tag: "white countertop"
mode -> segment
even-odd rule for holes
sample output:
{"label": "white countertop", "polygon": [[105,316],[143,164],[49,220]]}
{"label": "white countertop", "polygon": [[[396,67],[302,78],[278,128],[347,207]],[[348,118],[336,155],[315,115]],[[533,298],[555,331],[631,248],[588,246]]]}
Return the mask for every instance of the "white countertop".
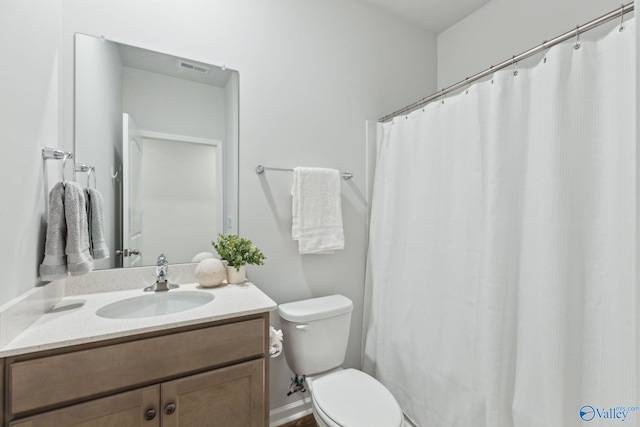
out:
{"label": "white countertop", "polygon": [[99,317],[95,312],[105,305],[121,300],[146,294],[140,289],[70,295],[66,296],[14,339],[0,349],[0,357],[4,357],[128,336],[143,333],[233,318],[253,314],[268,312],[276,308],[276,303],[250,282],[240,285],[225,285],[215,288],[203,288],[198,283],[180,284],[180,288],[168,292],[200,291],[214,294],[215,298],[210,302],[199,307],[175,313],[150,317],[131,319],[111,319]]}

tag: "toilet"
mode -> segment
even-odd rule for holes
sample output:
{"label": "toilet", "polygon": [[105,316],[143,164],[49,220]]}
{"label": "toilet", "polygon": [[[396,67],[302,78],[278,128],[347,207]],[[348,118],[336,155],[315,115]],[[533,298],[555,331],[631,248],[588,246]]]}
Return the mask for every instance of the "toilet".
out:
{"label": "toilet", "polygon": [[305,381],[311,395],[313,415],[319,427],[404,427],[402,410],[392,394],[378,381],[365,373],[355,369],[341,369],[346,355],[353,302],[340,294],[323,297],[282,304],[278,306],[278,313],[282,320],[283,342],[287,364],[295,374],[306,376]]}

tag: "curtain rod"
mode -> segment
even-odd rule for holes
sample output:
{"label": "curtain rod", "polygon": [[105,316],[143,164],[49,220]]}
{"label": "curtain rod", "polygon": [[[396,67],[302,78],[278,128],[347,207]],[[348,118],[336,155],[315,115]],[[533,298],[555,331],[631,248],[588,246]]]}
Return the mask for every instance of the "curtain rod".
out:
{"label": "curtain rod", "polygon": [[405,114],[422,107],[434,100],[446,94],[469,85],[471,83],[490,75],[499,70],[507,67],[565,41],[575,37],[577,39],[580,34],[588,31],[612,20],[619,17],[621,20],[621,28],[623,28],[622,20],[625,14],[634,10],[634,3],[631,2],[585,24],[541,44],[537,46],[487,69],[439,91],[418,101],[379,119],[379,122],[385,122],[397,116]]}

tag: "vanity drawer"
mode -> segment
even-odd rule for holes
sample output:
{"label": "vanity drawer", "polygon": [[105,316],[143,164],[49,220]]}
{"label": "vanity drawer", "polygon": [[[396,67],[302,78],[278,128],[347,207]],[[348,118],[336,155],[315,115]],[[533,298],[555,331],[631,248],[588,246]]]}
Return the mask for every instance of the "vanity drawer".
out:
{"label": "vanity drawer", "polygon": [[245,321],[149,338],[28,360],[10,363],[8,367],[8,412],[13,415],[26,413],[40,409],[47,409],[165,380],[251,358],[264,356],[266,352],[266,326],[264,317]]}

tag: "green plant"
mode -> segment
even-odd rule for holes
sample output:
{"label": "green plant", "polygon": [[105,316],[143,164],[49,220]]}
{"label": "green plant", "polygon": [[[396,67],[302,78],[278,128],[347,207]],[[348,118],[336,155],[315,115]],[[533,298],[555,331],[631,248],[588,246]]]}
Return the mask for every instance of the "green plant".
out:
{"label": "green plant", "polygon": [[239,271],[240,267],[247,264],[262,265],[265,258],[262,252],[247,239],[234,235],[228,235],[218,234],[217,242],[212,242],[213,246],[223,260],[227,261],[229,266],[233,266]]}

